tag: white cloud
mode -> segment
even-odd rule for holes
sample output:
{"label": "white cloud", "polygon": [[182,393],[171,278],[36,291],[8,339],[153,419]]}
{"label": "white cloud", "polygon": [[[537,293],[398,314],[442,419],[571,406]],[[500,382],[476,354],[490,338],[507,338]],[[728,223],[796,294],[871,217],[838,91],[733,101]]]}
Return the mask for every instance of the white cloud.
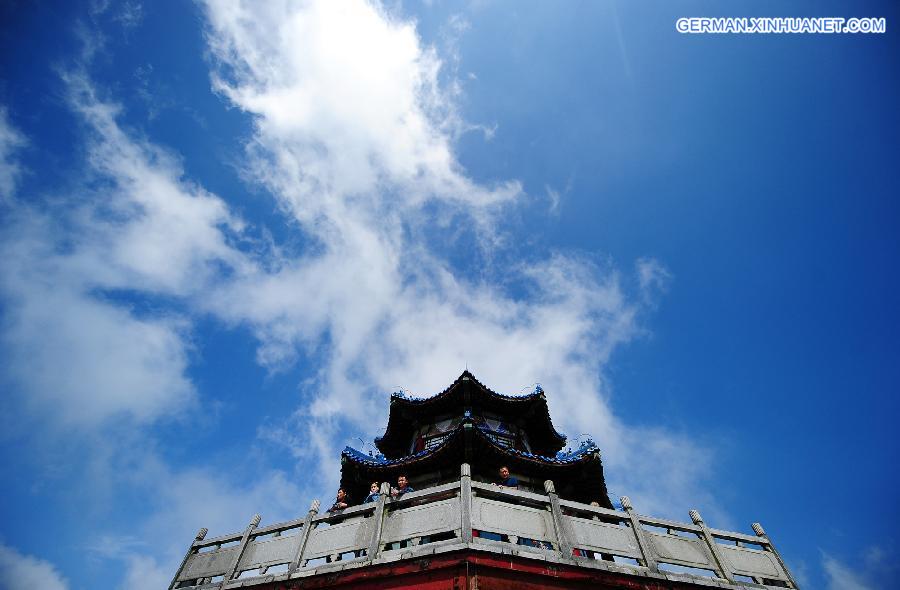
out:
{"label": "white cloud", "polygon": [[[361,1],[266,4],[210,0],[206,5],[209,44],[215,60],[214,87],[256,120],[255,134],[248,145],[248,168],[318,244],[295,260],[280,259],[273,272],[249,271],[210,293],[207,305],[218,316],[250,325],[261,341],[259,360],[273,369],[293,361],[299,352],[321,360],[318,373],[283,433],[301,426],[300,435],[273,435],[303,459],[318,451],[321,475],[331,482],[337,476],[337,437],[347,429],[375,434],[387,412],[384,393],[400,385],[423,394],[439,391],[467,365],[489,386],[512,393],[540,380],[550,395],[554,419],[570,434],[592,433],[604,449],[614,478],[646,504],[641,508],[685,512],[690,502],[715,505],[699,490],[712,462],[709,452],[670,432],[631,429],[613,415],[603,372],[613,350],[642,332],[637,318],[668,279],[665,269],[651,258],[638,262],[637,294],[630,299],[616,273],[566,253],[485,275],[460,273],[442,253],[470,239],[483,240],[487,259],[502,258],[503,230],[497,213],[513,205],[520,188],[514,180],[486,187],[468,178],[453,155],[453,139],[464,125],[456,114],[454,99],[460,88],[454,80],[440,84],[441,62],[435,49],[423,46],[413,26],[378,5]],[[476,230],[448,231],[453,224]],[[662,478],[669,486],[664,492],[656,484]]]}
{"label": "white cloud", "polygon": [[641,291],[651,294],[666,288],[671,280],[671,275],[667,269],[656,260],[652,258],[640,258],[636,264],[638,277]]}
{"label": "white cloud", "polygon": [[[302,487],[281,471],[271,470],[255,474],[242,483],[227,475],[217,474],[205,468],[177,470],[161,464],[158,468],[143,475],[152,477],[144,482],[158,493],[153,503],[156,511],[142,526],[149,538],[160,539],[177,531],[183,533],[172,540],[181,554],[200,527],[207,527],[212,531],[226,532],[243,529],[253,514],[260,512],[267,523],[291,519],[306,513],[311,499],[309,488]],[[315,485],[304,481],[302,486]]]}
{"label": "white cloud", "polygon": [[[641,511],[684,511],[698,495],[710,463],[709,452],[670,432],[631,429],[614,415],[604,371],[614,350],[641,333],[639,317],[664,271],[649,260],[639,264],[637,294],[615,270],[563,252],[504,269],[466,274],[449,262],[446,251],[487,235],[485,256],[503,260],[501,213],[521,191],[515,180],[488,186],[469,179],[453,155],[453,139],[461,127],[450,91],[440,85],[438,53],[421,45],[413,25],[367,3],[251,4],[209,2],[209,43],[217,61],[216,88],[255,119],[256,131],[248,146],[250,178],[265,185],[314,244],[292,258],[273,248],[247,253],[243,226],[222,200],[185,179],[176,157],[121,127],[118,107],[102,99],[81,72],[67,76],[71,106],[88,126],[89,180],[81,193],[61,195],[45,211],[17,201],[0,246],[9,264],[2,269],[7,370],[28,406],[49,420],[90,429],[121,415],[146,424],[189,407],[196,394],[187,374],[192,349],[191,318],[207,312],[227,323],[249,325],[260,340],[259,361],[272,369],[288,365],[303,353],[321,364],[303,390],[293,419],[301,427],[281,439],[305,462],[320,465],[308,488],[300,489],[279,472],[262,472],[249,487],[203,469],[174,469],[155,457],[136,457],[110,486],[154,491],[153,504],[135,518],[142,537],[157,544],[104,555],[126,564],[126,580],[167,580],[198,525],[222,532],[240,529],[255,510],[270,506],[272,520],[304,514],[310,494],[337,478],[339,438],[349,430],[371,435],[386,422],[386,393],[399,385],[423,395],[440,390],[467,365],[489,386],[511,393],[540,381],[548,392],[555,422],[574,437],[589,432],[603,448],[614,489],[637,497]],[[126,303],[131,296],[161,298],[149,313]]]}
{"label": "white cloud", "polygon": [[118,11],[113,18],[117,22],[125,29],[131,29],[137,27],[142,21],[144,17],[144,10],[142,4],[136,1],[125,1],[120,4]]}
{"label": "white cloud", "polygon": [[[9,300],[8,317],[2,339],[6,354],[6,373],[20,388],[33,415],[44,415],[67,426],[93,425],[113,416],[125,415],[145,421],[181,408],[194,394],[193,386],[184,375],[188,360],[181,322],[172,318],[138,319],[123,307],[105,303],[62,284],[53,284],[54,277],[45,275],[38,277],[27,277],[34,282],[16,284],[16,294]],[[22,271],[21,267],[10,271]]]}
{"label": "white cloud", "polygon": [[550,205],[549,206],[549,213],[552,215],[557,215],[559,214],[561,198],[560,192],[548,185],[545,185],[545,188]]}
{"label": "white cloud", "polygon": [[129,31],[140,25],[144,17],[144,9],[142,4],[135,0],[123,0],[113,3],[109,0],[92,0],[90,7],[90,15],[95,20],[107,16],[125,32]]}
{"label": "white cloud", "polygon": [[895,587],[894,582],[900,574],[900,563],[896,558],[895,552],[878,545],[872,545],[857,553],[860,557],[850,563],[822,550],[821,553],[822,563],[828,590],[881,590]]}
{"label": "white cloud", "polygon": [[[468,207],[488,207],[514,198],[521,191],[517,182],[500,183],[496,188],[486,188],[469,180],[454,157],[450,131],[459,121],[453,105],[438,83],[441,62],[433,49],[422,46],[413,24],[391,16],[382,6],[364,2],[260,3],[213,0],[206,4],[210,27],[208,40],[218,65],[215,86],[235,104],[255,116],[258,134],[249,148],[254,158],[251,165],[258,178],[270,187],[311,232],[324,233],[343,219],[358,217],[358,212],[380,215],[387,207],[400,213],[433,198]],[[385,218],[381,222],[391,225],[397,219]]]}
{"label": "white cloud", "polygon": [[175,469],[154,454],[130,448],[128,462],[132,468],[114,475],[118,484],[142,490],[147,499],[144,509],[129,525],[135,536],[123,535],[117,530],[98,535],[87,548],[93,557],[121,563],[124,569],[124,577],[119,586],[124,589],[162,588],[167,586],[199,528],[206,527],[212,536],[243,529],[254,513],[261,513],[263,524],[288,520],[305,513],[309,506],[311,490],[300,486],[279,470],[266,470],[242,479],[231,474],[218,472],[208,468]]}
{"label": "white cloud", "polygon": [[[23,199],[12,202],[0,247],[4,257],[1,291],[5,301],[3,338],[6,377],[13,382],[22,402],[43,419],[72,426],[93,426],[117,415],[147,421],[182,410],[194,398],[194,388],[185,374],[190,354],[189,324],[180,312],[165,309],[137,314],[127,296],[117,301],[116,292],[183,297],[199,291],[225,269],[242,265],[242,256],[226,242],[241,227],[218,198],[181,179],[181,170],[172,156],[150,144],[128,137],[116,123],[117,107],[99,100],[85,76],[76,73],[66,76],[72,106],[88,125],[87,153],[91,176],[81,188],[51,200]],[[88,187],[99,178],[100,189]]]}
{"label": "white cloud", "polygon": [[67,582],[50,562],[28,555],[23,554],[11,547],[4,545],[0,545],[0,586],[4,590],[19,590],[31,588],[39,588],[43,590],[65,590],[69,587]]}
{"label": "white cloud", "polygon": [[876,587],[868,584],[862,577],[859,571],[855,571],[849,568],[843,563],[831,556],[823,553],[823,558],[822,562],[826,575],[828,590],[875,590]]}
{"label": "white cloud", "polygon": [[0,106],[0,202],[12,197],[23,171],[16,157],[16,152],[27,144],[23,135],[10,124],[6,108]]}
{"label": "white cloud", "polygon": [[124,581],[120,585],[121,590],[155,590],[168,587],[178,565],[165,564],[168,567],[163,567],[152,557],[144,555],[131,555],[126,558],[126,573]]}
{"label": "white cloud", "polygon": [[113,183],[88,200],[87,207],[72,216],[83,224],[76,230],[81,241],[71,260],[77,273],[105,288],[129,288],[176,295],[187,295],[200,289],[211,280],[217,280],[223,270],[243,264],[242,256],[228,244],[228,238],[241,230],[243,224],[231,215],[222,200],[190,182],[182,179],[182,171],[175,157],[154,145],[127,135],[116,122],[120,107],[99,99],[94,88],[82,74],[67,75],[73,106],[91,128],[88,156],[94,171]]}

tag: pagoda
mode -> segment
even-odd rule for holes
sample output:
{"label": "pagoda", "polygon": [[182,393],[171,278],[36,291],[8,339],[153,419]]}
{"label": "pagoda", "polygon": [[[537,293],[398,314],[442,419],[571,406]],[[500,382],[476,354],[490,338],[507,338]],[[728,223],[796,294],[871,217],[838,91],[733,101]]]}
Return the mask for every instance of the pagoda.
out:
{"label": "pagoda", "polygon": [[560,497],[612,509],[605,483],[599,449],[592,440],[583,441],[575,450],[562,451],[567,438],[555,429],[550,418],[545,393],[538,385],[530,395],[510,396],[497,393],[483,385],[467,369],[445,390],[429,398],[416,399],[401,393],[392,394],[386,432],[374,441],[380,453],[370,455],[347,446],[342,453],[341,487],[357,498],[366,497],[371,482],[395,482],[400,474],[406,475],[413,488],[420,489],[458,479],[460,464],[471,464],[473,480],[491,483],[498,479],[498,469],[505,465],[518,480],[518,490],[543,491],[544,481],[553,480]]}
{"label": "pagoda", "polygon": [[[511,396],[494,392],[465,370],[445,391],[421,400],[399,392],[391,396],[388,424],[383,435],[375,439],[377,454],[346,447],[341,454],[341,486],[351,499],[320,514],[320,501],[313,500],[306,514],[292,520],[261,526],[261,516],[254,515],[244,530],[210,538],[202,527],[191,544],[168,589],[217,590],[244,588],[255,590],[344,589],[488,590],[597,588],[602,589],[667,590],[799,588],[760,523],[752,523],[752,534],[710,528],[696,510],[689,511],[691,523],[638,514],[627,496],[620,497],[617,511],[608,498],[600,452],[593,440],[583,440],[573,451],[552,424],[544,391],[538,386],[529,395]],[[391,488],[404,475],[412,488],[401,493]],[[500,481],[499,468],[506,467],[518,482]],[[373,482],[378,490],[369,495]]]}

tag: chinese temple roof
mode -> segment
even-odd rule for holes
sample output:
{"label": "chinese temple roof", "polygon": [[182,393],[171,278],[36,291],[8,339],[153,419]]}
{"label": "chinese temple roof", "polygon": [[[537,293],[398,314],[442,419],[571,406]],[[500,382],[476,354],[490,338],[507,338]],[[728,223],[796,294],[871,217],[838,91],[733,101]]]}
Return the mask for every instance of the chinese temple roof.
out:
{"label": "chinese temple roof", "polygon": [[573,451],[556,453],[551,456],[544,456],[504,446],[492,438],[490,429],[467,416],[438,446],[398,458],[390,458],[380,454],[369,455],[347,446],[342,453],[342,487],[355,496],[360,494],[364,496],[370,482],[395,481],[398,475],[404,474],[413,479],[419,474],[426,474],[433,479],[440,480],[444,472],[449,479],[456,476],[461,462],[472,462],[474,473],[492,482],[500,465],[505,465],[518,477],[526,476],[541,483],[547,479],[553,480],[560,495],[569,499],[585,502],[597,501],[601,506],[610,507],[598,447],[591,441],[587,441]]}
{"label": "chinese temple roof", "polygon": [[392,393],[388,424],[384,435],[375,439],[376,446],[387,458],[398,459],[409,454],[409,443],[417,427],[441,415],[452,415],[461,416],[464,410],[476,407],[483,411],[492,412],[511,422],[518,420],[522,421],[527,431],[534,454],[553,457],[563,446],[567,438],[553,427],[544,393],[538,385],[531,394],[516,396],[503,395],[488,388],[466,370],[446,390],[427,398],[413,398],[402,393]]}
{"label": "chinese temple roof", "polygon": [[[503,452],[544,463],[559,464],[565,464],[579,461],[588,455],[600,451],[595,443],[589,440],[582,443],[578,449],[558,452],[552,457],[543,456],[500,445],[490,438],[490,430],[485,426],[475,424],[476,429],[486,435],[489,443],[495,446]],[[399,458],[390,459],[381,454],[367,454],[347,445],[342,452],[342,456],[356,462],[376,466],[389,466],[410,465],[431,454],[438,452],[442,446],[447,445],[449,441],[444,441],[441,445],[433,449],[424,449],[416,453]],[[450,435],[452,436],[462,429],[462,424]]]}

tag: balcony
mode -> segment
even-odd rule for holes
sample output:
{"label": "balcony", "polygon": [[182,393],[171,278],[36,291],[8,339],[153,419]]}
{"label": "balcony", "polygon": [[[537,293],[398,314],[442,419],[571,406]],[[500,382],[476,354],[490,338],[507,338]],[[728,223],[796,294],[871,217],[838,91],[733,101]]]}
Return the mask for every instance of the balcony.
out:
{"label": "balcony", "polygon": [[390,499],[386,483],[377,502],[350,507],[335,514],[318,514],[319,502],[314,500],[306,518],[260,527],[258,514],[242,532],[207,539],[203,528],[191,545],[169,589],[205,590],[276,585],[327,574],[351,573],[355,570],[407,561],[470,552],[533,564],[601,575],[614,574],[634,588],[643,582],[654,582],[653,588],[679,587],[750,588],[798,588],[760,524],[754,522],[752,535],[709,528],[696,511],[690,511],[692,523],[684,523],[636,514],[626,496],[622,498],[623,512],[559,499],[550,480],[545,483],[545,495],[472,482],[468,464],[462,464],[460,480]]}

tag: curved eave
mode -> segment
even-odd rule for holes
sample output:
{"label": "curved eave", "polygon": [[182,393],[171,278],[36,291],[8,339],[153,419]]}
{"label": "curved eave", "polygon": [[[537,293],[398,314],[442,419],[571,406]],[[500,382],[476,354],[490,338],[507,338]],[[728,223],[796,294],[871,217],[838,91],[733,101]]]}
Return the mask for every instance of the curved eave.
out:
{"label": "curved eave", "polygon": [[348,446],[341,452],[342,461],[346,459],[353,463],[375,469],[391,469],[402,466],[411,466],[438,455],[450,447],[460,439],[465,424],[460,424],[441,444],[431,449],[425,449],[417,453],[394,459],[389,459],[382,456],[369,456]]}
{"label": "curved eave", "polygon": [[515,449],[501,445],[495,441],[487,434],[483,428],[477,427],[476,430],[482,439],[488,442],[494,449],[512,457],[515,457],[544,465],[567,465],[585,462],[595,457],[599,456],[600,451],[593,443],[587,444],[572,452],[568,453],[558,453],[554,458]]}
{"label": "curved eave", "polygon": [[412,421],[402,414],[414,413],[420,417],[429,410],[440,412],[447,405],[450,398],[463,395],[463,388],[466,383],[470,383],[489,400],[505,405],[509,404],[509,411],[520,411],[532,404],[539,404],[537,409],[546,419],[547,428],[543,434],[547,437],[548,445],[541,445],[552,452],[557,451],[565,444],[567,437],[556,430],[549,415],[549,410],[543,390],[539,388],[529,394],[518,396],[509,396],[498,393],[487,387],[466,370],[448,387],[436,395],[426,398],[412,398],[396,393],[391,395],[388,423],[384,435],[375,438],[375,445],[385,454],[394,454],[397,449],[407,443],[412,434]]}
{"label": "curved eave", "polygon": [[478,471],[483,478],[492,476],[497,465],[507,464],[514,473],[527,474],[535,481],[554,480],[561,496],[583,502],[598,501],[602,507],[610,507],[600,454],[594,443],[588,443],[571,453],[559,453],[554,457],[541,456],[505,447],[494,441],[476,425],[469,421],[459,425],[438,447],[400,458],[390,459],[380,456],[369,456],[347,446],[342,453],[341,485],[358,495],[363,493],[370,481],[392,481],[402,473],[414,479],[421,474],[435,474],[455,471],[460,463],[469,461],[473,468],[473,475]]}
{"label": "curved eave", "polygon": [[363,453],[349,446],[345,447],[341,454],[342,458],[361,465],[372,468],[391,468],[399,466],[409,466],[428,460],[450,447],[460,438],[468,425],[480,438],[499,452],[514,457],[544,465],[564,465],[577,463],[589,460],[599,453],[599,449],[592,443],[583,445],[578,449],[569,453],[558,453],[554,458],[513,449],[499,444],[486,433],[484,428],[474,425],[470,422],[463,422],[440,444],[432,449],[426,449],[414,454],[394,459],[388,459],[382,455],[372,456]]}

